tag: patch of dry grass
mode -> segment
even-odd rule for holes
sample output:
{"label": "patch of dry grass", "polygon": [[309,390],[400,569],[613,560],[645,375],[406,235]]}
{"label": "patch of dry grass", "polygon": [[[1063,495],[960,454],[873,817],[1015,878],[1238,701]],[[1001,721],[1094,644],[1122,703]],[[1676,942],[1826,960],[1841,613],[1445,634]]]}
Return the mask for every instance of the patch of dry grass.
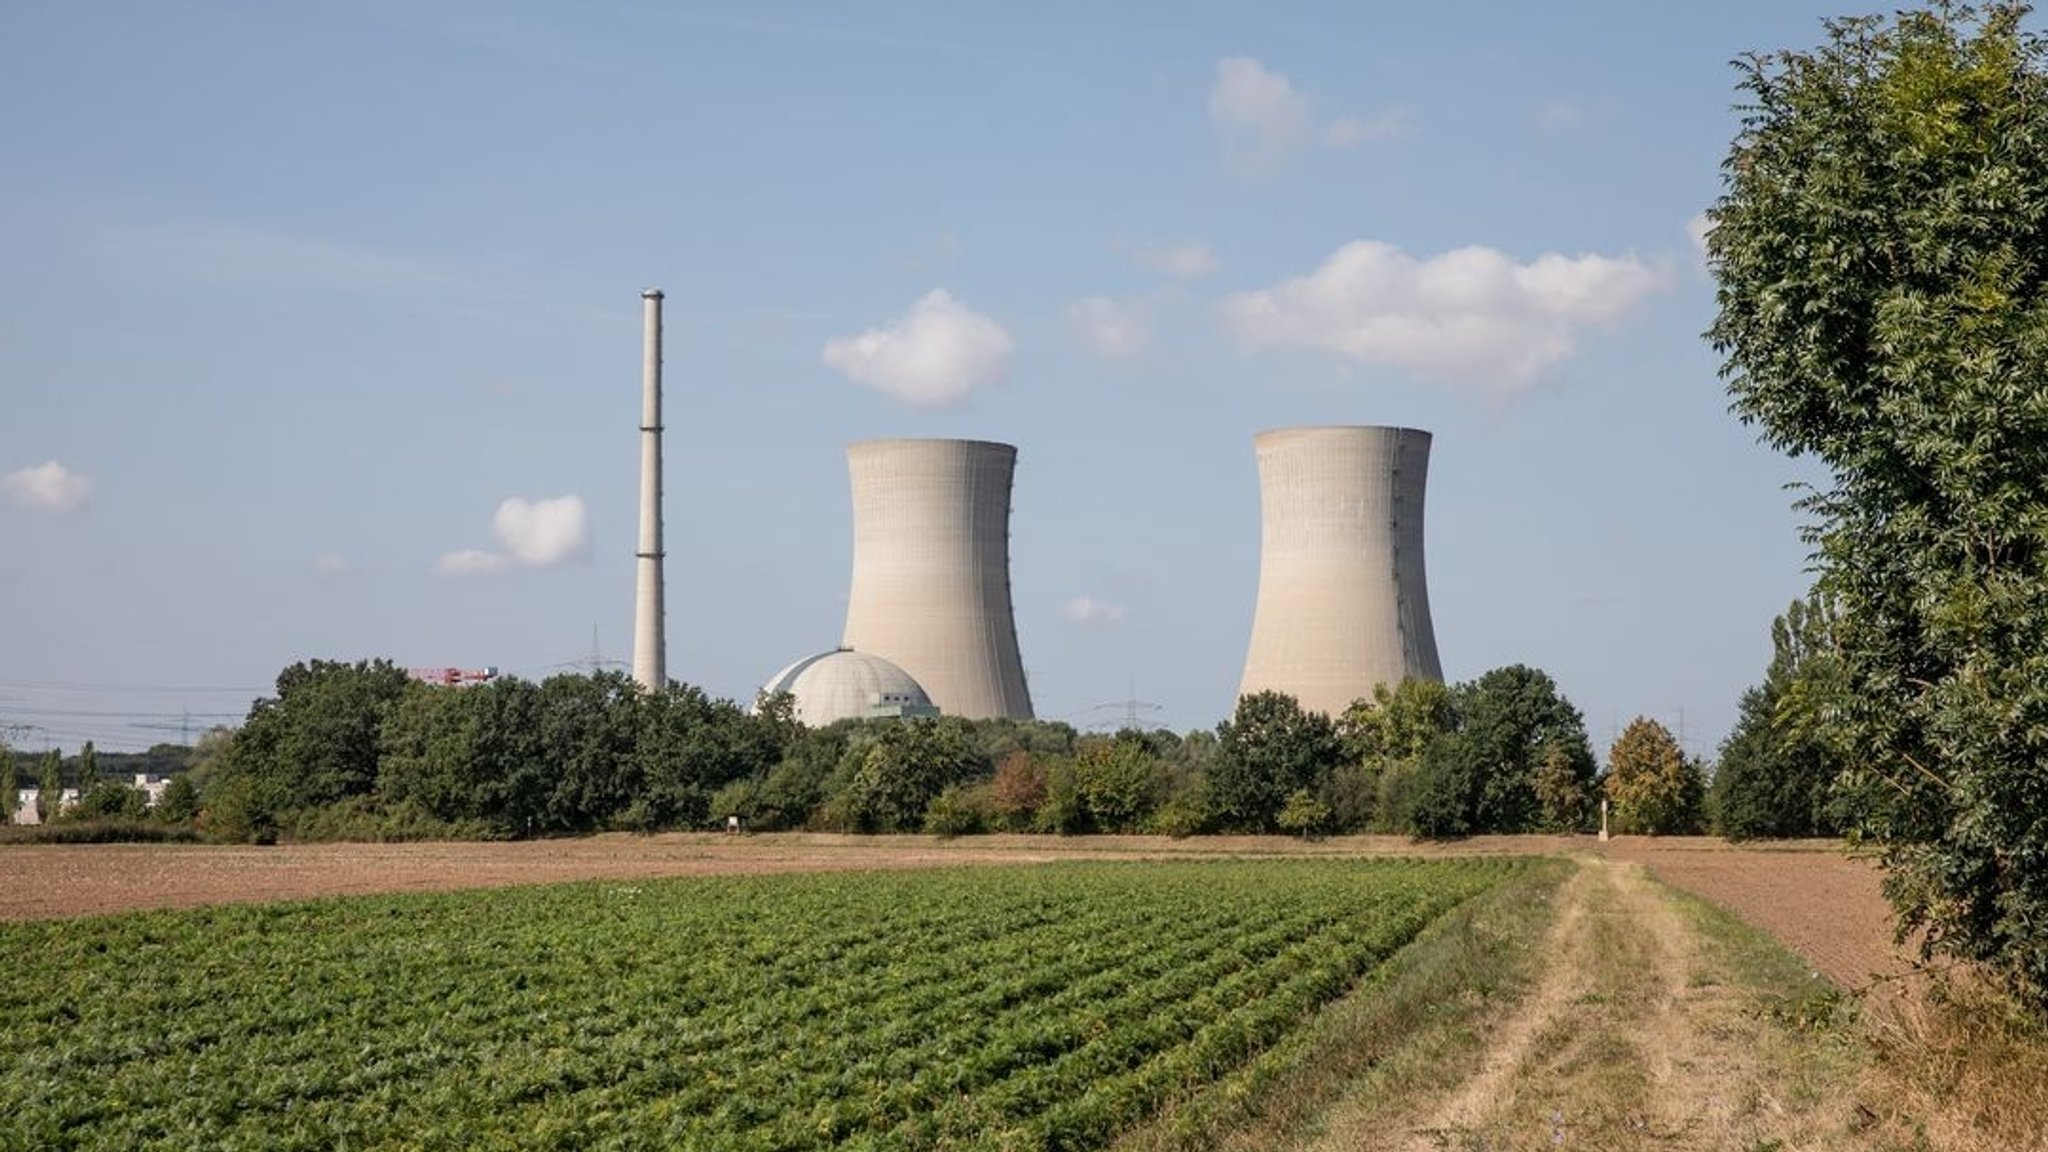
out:
{"label": "patch of dry grass", "polygon": [[1888,1134],[1892,1147],[1952,1152],[2043,1152],[2048,1149],[2048,1027],[2031,1018],[2005,996],[1968,977],[1947,976],[1933,981],[1918,994],[1871,1000],[1863,1012],[1859,1029],[1875,1056],[1859,1087],[1875,1126]]}

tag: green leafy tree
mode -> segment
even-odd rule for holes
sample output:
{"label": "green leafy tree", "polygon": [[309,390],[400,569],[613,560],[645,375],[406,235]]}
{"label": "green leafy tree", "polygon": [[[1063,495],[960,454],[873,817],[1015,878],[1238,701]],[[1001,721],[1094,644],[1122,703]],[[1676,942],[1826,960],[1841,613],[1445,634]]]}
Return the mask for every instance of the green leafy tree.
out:
{"label": "green leafy tree", "polygon": [[608,826],[632,801],[641,784],[636,754],[639,703],[645,694],[623,673],[608,671],[589,674],[561,674],[546,678],[538,688],[540,759],[551,773],[538,823],[546,831],[586,831]]}
{"label": "green leafy tree", "polygon": [[1288,796],[1276,818],[1276,823],[1282,831],[1306,839],[1319,837],[1326,834],[1331,817],[1331,809],[1313,792],[1305,788],[1296,790]]}
{"label": "green leafy tree", "polygon": [[43,823],[48,823],[56,819],[60,813],[62,792],[61,752],[53,749],[43,757],[38,787],[37,800],[38,820]]}
{"label": "green leafy tree", "polygon": [[[1555,826],[1558,819],[1569,819],[1571,789],[1590,791],[1596,771],[1580,713],[1559,691],[1549,674],[1522,664],[1492,670],[1451,690],[1451,710],[1456,726],[1433,736],[1417,762],[1405,801],[1414,833],[1435,839],[1485,833],[1520,833]],[[1554,811],[1546,807],[1545,794],[1562,807]],[[1539,791],[1539,779],[1547,768],[1551,775]]]}
{"label": "green leafy tree", "polygon": [[1833,22],[1819,49],[1754,56],[1743,65],[1744,121],[1724,165],[1725,192],[1710,214],[1709,257],[1719,282],[1719,315],[1711,331],[1737,412],[1779,450],[1817,458],[1830,477],[1804,500],[1823,590],[1838,602],[1847,701],[1839,720],[1849,766],[1841,781],[1856,836],[1880,847],[1902,933],[1924,927],[1925,948],[1983,963],[2043,1009],[2048,999],[2048,826],[2039,817],[2048,788],[2048,426],[2048,66],[2041,38],[2022,29],[2027,5],[1938,3],[1894,16]]}
{"label": "green leafy tree", "polygon": [[1540,826],[1543,831],[1568,833],[1588,830],[1595,819],[1594,787],[1566,746],[1554,743],[1546,747],[1533,779],[1533,786],[1540,808]]}
{"label": "green leafy tree", "polygon": [[197,817],[199,810],[198,793],[188,774],[181,774],[172,777],[168,782],[154,809],[155,818],[165,823],[183,825],[189,824]]}
{"label": "green leafy tree", "polygon": [[1655,835],[1694,833],[1701,827],[1703,788],[1699,763],[1685,756],[1668,729],[1656,721],[1639,716],[1625,728],[1609,751],[1609,769],[1603,782],[1606,797],[1612,802],[1614,827],[1619,832]]}
{"label": "green leafy tree", "polygon": [[1109,740],[1096,739],[1083,743],[1073,760],[1077,793],[1089,827],[1102,832],[1136,832],[1160,802],[1161,763],[1153,756],[1142,734],[1128,733]]}
{"label": "green leafy tree", "polygon": [[1337,722],[1337,731],[1344,750],[1344,762],[1326,778],[1319,797],[1330,810],[1333,829],[1340,831],[1408,832],[1413,829],[1414,785],[1424,752],[1439,737],[1461,726],[1453,689],[1438,681],[1410,678],[1396,686],[1376,685],[1372,699],[1355,701]]}
{"label": "green leafy tree", "polygon": [[1773,657],[1762,684],[1743,693],[1736,725],[1722,745],[1709,794],[1716,830],[1733,839],[1828,836],[1841,830],[1832,801],[1834,783],[1845,763],[1841,718],[1848,703],[1845,670],[1835,633],[1837,618],[1830,600],[1817,595],[1794,603],[1772,623]]}
{"label": "green leafy tree", "polygon": [[87,739],[82,746],[78,760],[76,773],[78,796],[77,801],[81,808],[88,808],[93,791],[101,784],[97,752],[93,741]]}
{"label": "green leafy tree", "polygon": [[349,663],[318,660],[293,664],[278,675],[275,696],[258,700],[217,761],[208,794],[209,830],[228,838],[271,837],[285,816],[371,793],[377,782],[381,732],[385,715],[414,684],[401,669],[384,660]]}
{"label": "green leafy tree", "polygon": [[1459,737],[1474,746],[1467,757],[1477,778],[1472,823],[1476,830],[1492,833],[1526,833],[1544,827],[1547,821],[1537,782],[1538,774],[1553,749],[1563,754],[1565,772],[1589,790],[1597,772],[1581,714],[1559,691],[1552,677],[1540,670],[1517,664],[1489,671],[1472,684],[1459,686],[1457,708],[1462,721]]}
{"label": "green leafy tree", "polygon": [[1209,802],[1217,821],[1228,831],[1262,832],[1271,830],[1287,796],[1297,789],[1317,789],[1345,754],[1332,721],[1322,713],[1304,711],[1292,695],[1267,691],[1241,697],[1232,719],[1219,727],[1217,755],[1208,773]]}
{"label": "green leafy tree", "polygon": [[19,791],[19,768],[13,752],[4,739],[0,737],[0,827],[15,822]]}
{"label": "green leafy tree", "polygon": [[922,828],[927,807],[949,785],[987,774],[963,724],[942,719],[892,722],[881,726],[874,741],[863,749],[856,747],[849,753],[860,757],[846,791],[846,812],[855,828],[861,831],[880,832],[914,831]]}

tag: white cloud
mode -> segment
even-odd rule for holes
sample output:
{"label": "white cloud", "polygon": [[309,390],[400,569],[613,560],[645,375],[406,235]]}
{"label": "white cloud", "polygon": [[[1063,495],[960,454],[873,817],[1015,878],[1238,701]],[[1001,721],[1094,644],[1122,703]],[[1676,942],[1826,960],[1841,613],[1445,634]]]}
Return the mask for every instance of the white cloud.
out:
{"label": "white cloud", "polygon": [[1412,114],[1405,108],[1397,107],[1385,110],[1371,117],[1341,117],[1329,123],[1323,130],[1323,141],[1329,147],[1341,149],[1353,147],[1362,143],[1406,138],[1413,135],[1415,130]]}
{"label": "white cloud", "polygon": [[493,530],[502,551],[495,552],[467,549],[445,553],[435,562],[435,572],[445,575],[471,575],[497,573],[513,566],[536,568],[553,567],[588,554],[589,546],[588,516],[581,497],[573,494],[555,498],[530,501],[515,497],[502,501],[493,517]]}
{"label": "white cloud", "polygon": [[314,557],[313,566],[316,571],[323,574],[339,574],[348,572],[351,566],[346,556],[337,552],[324,552]]}
{"label": "white cloud", "polygon": [[1284,76],[1249,56],[1220,59],[1207,104],[1211,121],[1224,136],[1234,161],[1251,168],[1268,167],[1318,141],[1330,148],[1349,148],[1365,142],[1406,137],[1414,133],[1413,118],[1406,108],[1394,107],[1368,117],[1340,116],[1318,127],[1312,99]]}
{"label": "white cloud", "polygon": [[437,574],[453,576],[490,574],[505,570],[512,563],[507,556],[474,549],[466,549],[445,553],[437,559],[434,569]]}
{"label": "white cloud", "polygon": [[530,567],[551,567],[586,554],[589,543],[587,513],[580,496],[570,495],[531,502],[518,498],[508,498],[500,504],[493,521],[494,531],[500,543],[518,563]]}
{"label": "white cloud", "polygon": [[936,407],[960,402],[974,388],[1001,380],[1015,344],[1007,331],[991,319],[964,306],[944,290],[935,290],[914,303],[905,315],[887,327],[871,329],[858,336],[830,340],[823,349],[823,362],[856,380],[913,406]]}
{"label": "white cloud", "polygon": [[1425,376],[1468,381],[1506,390],[1521,388],[1574,351],[1578,329],[1616,320],[1665,283],[1665,271],[1633,257],[1543,255],[1525,264],[1491,248],[1466,246],[1422,261],[1382,242],[1357,241],[1340,248],[1313,272],[1266,289],[1232,295],[1221,305],[1225,322],[1250,345],[1321,348],[1362,363],[1395,365]]}
{"label": "white cloud", "polygon": [[1308,99],[1282,74],[1266,69],[1257,59],[1240,57],[1220,59],[1208,103],[1210,120],[1246,150],[1246,158],[1258,162],[1274,162],[1310,143],[1315,135]]}
{"label": "white cloud", "polygon": [[20,468],[0,478],[0,490],[18,507],[59,514],[70,513],[83,507],[92,497],[95,485],[90,478],[66,467],[55,459],[40,465]]}
{"label": "white cloud", "polygon": [[1153,248],[1141,248],[1130,251],[1130,258],[1142,267],[1178,280],[1194,280],[1213,274],[1220,265],[1210,245],[1200,241],[1187,241]]}
{"label": "white cloud", "polygon": [[1146,305],[1136,302],[1122,302],[1104,297],[1089,297],[1069,304],[1066,309],[1067,322],[1079,338],[1096,353],[1110,359],[1129,358],[1142,352],[1150,341],[1150,322]]}
{"label": "white cloud", "polygon": [[1686,233],[1698,255],[1703,259],[1708,255],[1707,240],[1714,225],[1706,212],[1700,212],[1688,219],[1685,226]]}
{"label": "white cloud", "polygon": [[1069,620],[1079,624],[1091,626],[1105,626],[1120,622],[1124,616],[1124,608],[1106,603],[1085,594],[1069,599],[1063,606],[1063,613]]}

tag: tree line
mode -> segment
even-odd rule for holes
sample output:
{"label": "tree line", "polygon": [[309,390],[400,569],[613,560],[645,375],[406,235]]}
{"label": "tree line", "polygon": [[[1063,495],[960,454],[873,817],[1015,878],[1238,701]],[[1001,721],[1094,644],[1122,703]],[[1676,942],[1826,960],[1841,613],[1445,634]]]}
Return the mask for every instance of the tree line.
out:
{"label": "tree line", "polygon": [[[971,834],[976,832],[1394,834],[1447,838],[1489,833],[1591,831],[1603,797],[1612,803],[1616,830],[1663,834],[1705,831],[1713,821],[1704,763],[1685,755],[1661,724],[1640,718],[1621,735],[1604,767],[1595,762],[1581,715],[1544,671],[1512,664],[1460,685],[1414,680],[1380,690],[1335,717],[1305,710],[1284,693],[1254,693],[1212,730],[1084,734],[1058,721],[864,720],[811,729],[795,722],[789,698],[762,699],[750,710],[682,683],[650,693],[619,673],[561,674],[536,682],[510,676],[467,688],[418,683],[389,661],[310,661],[289,666],[238,728],[208,733],[154,815],[230,840],[535,836],[716,827],[736,815],[747,829]],[[139,817],[141,793],[102,781],[65,818]],[[77,779],[94,776],[88,747]]]}

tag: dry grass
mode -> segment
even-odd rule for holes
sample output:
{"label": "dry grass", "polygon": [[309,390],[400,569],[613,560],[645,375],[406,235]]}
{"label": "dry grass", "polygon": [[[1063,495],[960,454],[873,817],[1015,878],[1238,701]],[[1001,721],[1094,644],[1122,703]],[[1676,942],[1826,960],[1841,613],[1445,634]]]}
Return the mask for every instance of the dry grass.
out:
{"label": "dry grass", "polygon": [[1934,980],[1920,994],[1867,1001],[1859,1029],[1875,1057],[1858,1087],[1876,1126],[1887,1134],[1890,1147],[1958,1152],[2043,1152],[2048,1149],[2048,1027],[2028,1017],[2008,999],[1972,980],[1950,976]]}

